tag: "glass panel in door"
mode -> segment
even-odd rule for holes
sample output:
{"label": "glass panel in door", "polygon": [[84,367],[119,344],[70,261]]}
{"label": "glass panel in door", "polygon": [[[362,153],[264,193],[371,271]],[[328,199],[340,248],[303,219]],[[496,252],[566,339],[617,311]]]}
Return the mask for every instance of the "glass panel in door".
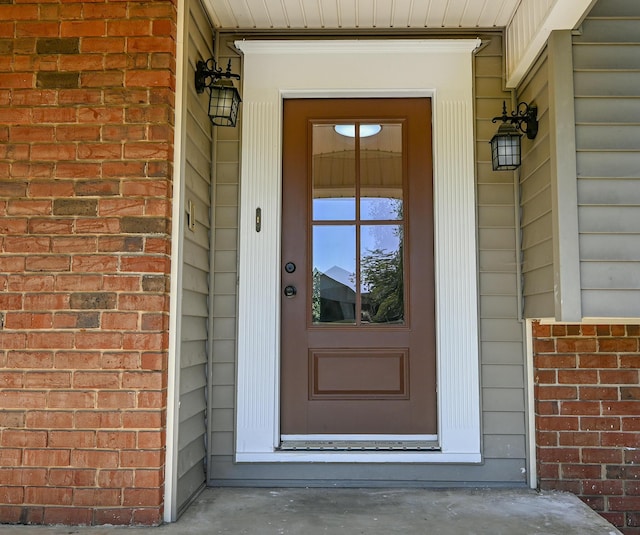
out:
{"label": "glass panel in door", "polygon": [[403,325],[405,320],[404,297],[404,229],[403,124],[332,123],[328,124],[320,123],[312,126],[312,211],[310,236],[312,241],[311,293],[312,325]]}

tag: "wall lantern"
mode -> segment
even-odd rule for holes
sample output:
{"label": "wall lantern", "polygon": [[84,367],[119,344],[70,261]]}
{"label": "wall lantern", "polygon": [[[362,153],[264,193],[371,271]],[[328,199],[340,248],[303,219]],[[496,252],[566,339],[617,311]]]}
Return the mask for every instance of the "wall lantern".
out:
{"label": "wall lantern", "polygon": [[231,73],[231,59],[225,71],[218,67],[214,59],[210,58],[206,61],[198,61],[196,65],[195,78],[195,87],[198,94],[204,93],[205,88],[209,88],[209,109],[208,114],[213,124],[219,126],[228,126],[235,127],[241,100],[239,93],[231,79],[240,79],[239,75]]}
{"label": "wall lantern", "polygon": [[517,109],[507,116],[506,102],[503,102],[503,114],[492,119],[493,124],[501,119],[502,123],[490,142],[491,148],[493,170],[513,170],[521,166],[521,141],[522,133],[526,134],[528,139],[535,139],[538,131],[537,106],[527,104],[523,102],[519,103]]}

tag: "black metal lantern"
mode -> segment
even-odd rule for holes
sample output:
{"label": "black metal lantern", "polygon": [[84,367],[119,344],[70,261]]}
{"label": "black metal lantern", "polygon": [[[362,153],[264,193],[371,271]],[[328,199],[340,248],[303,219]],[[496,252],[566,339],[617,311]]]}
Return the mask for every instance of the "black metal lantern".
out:
{"label": "black metal lantern", "polygon": [[231,79],[240,79],[239,75],[231,73],[231,63],[230,59],[225,72],[218,67],[214,59],[210,58],[206,61],[198,61],[196,65],[195,80],[195,86],[197,93],[202,94],[205,88],[209,88],[209,109],[208,114],[213,125],[235,127],[237,119],[241,100],[239,93]]}
{"label": "black metal lantern", "polygon": [[528,139],[535,139],[538,131],[537,106],[520,103],[515,111],[507,116],[506,102],[503,102],[503,116],[494,117],[491,122],[503,121],[498,130],[490,141],[493,170],[513,170],[521,166],[521,141],[522,133],[526,134]]}
{"label": "black metal lantern", "polygon": [[522,134],[516,129],[514,125],[507,123],[503,123],[491,140],[491,150],[493,170],[513,170],[517,168],[521,165],[521,140]]}

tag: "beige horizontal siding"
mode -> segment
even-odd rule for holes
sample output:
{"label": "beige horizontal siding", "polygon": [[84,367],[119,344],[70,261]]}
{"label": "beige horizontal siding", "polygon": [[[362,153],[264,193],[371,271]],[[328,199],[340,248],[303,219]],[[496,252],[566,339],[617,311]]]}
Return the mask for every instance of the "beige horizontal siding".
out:
{"label": "beige horizontal siding", "polygon": [[577,142],[580,266],[584,315],[602,317],[640,317],[640,212],[640,73],[640,4],[635,0],[608,0],[599,2],[584,23],[582,34],[573,37],[573,50],[576,103],[576,136]]}
{"label": "beige horizontal siding", "polygon": [[[194,208],[195,228],[189,231],[185,222],[183,238],[180,347],[178,356],[180,363],[178,441],[178,469],[177,498],[178,512],[189,504],[191,499],[206,482],[207,387],[209,302],[211,184],[212,130],[207,117],[206,100],[197,95],[192,84],[187,84],[186,111],[186,125],[184,192],[185,211],[188,201]],[[199,1],[189,0],[186,5],[188,38],[186,47],[188,78],[193,79],[196,61],[210,57],[212,44],[212,29]]]}
{"label": "beige horizontal siding", "polygon": [[552,198],[550,164],[549,119],[549,86],[548,60],[545,52],[518,91],[518,101],[536,105],[538,109],[539,131],[535,140],[528,140],[525,135],[522,142],[523,156],[520,177],[521,238],[524,316],[529,318],[552,317],[555,313],[554,307],[553,230]]}

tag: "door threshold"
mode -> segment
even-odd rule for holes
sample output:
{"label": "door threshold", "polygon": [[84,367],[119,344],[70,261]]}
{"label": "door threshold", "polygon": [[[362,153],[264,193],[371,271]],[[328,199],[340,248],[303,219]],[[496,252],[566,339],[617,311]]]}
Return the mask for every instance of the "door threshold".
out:
{"label": "door threshold", "polygon": [[298,450],[309,451],[388,451],[392,450],[403,451],[431,451],[441,449],[436,435],[328,435],[283,435],[278,450],[283,451],[294,451]]}

